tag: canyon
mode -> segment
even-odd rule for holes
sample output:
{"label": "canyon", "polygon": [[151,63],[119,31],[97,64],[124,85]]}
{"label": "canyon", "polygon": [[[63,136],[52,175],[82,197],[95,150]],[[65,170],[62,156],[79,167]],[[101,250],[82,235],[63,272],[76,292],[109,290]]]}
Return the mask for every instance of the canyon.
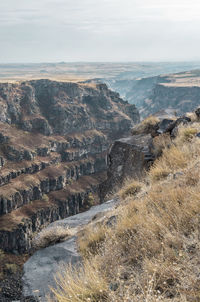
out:
{"label": "canyon", "polygon": [[126,79],[111,81],[107,81],[111,88],[119,92],[126,99],[131,103],[136,105],[139,110],[140,114],[142,118],[146,117],[151,114],[154,114],[158,111],[168,109],[172,109],[176,111],[177,115],[181,115],[187,112],[192,111],[199,105],[200,73],[199,69],[189,71],[160,75],[149,76],[145,76],[132,79]]}
{"label": "canyon", "polygon": [[0,83],[0,167],[1,171],[0,178],[0,250],[22,254],[31,250],[32,237],[39,231],[53,221],[65,218],[83,211],[88,204],[89,195],[93,194],[94,202],[98,203],[98,192],[99,184],[105,179],[106,161],[106,151],[114,140],[127,135],[134,124],[139,123],[139,114],[135,106],[123,101],[118,94],[108,89],[105,84],[88,84],[61,82],[46,80],[37,80],[14,83]]}

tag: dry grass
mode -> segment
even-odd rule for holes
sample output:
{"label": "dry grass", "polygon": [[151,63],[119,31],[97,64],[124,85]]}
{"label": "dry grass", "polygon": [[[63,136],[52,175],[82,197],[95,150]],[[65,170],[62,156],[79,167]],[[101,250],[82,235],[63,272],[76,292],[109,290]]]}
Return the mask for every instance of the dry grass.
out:
{"label": "dry grass", "polygon": [[61,242],[67,238],[68,237],[72,235],[72,233],[70,229],[62,226],[54,226],[56,227],[51,227],[44,229],[37,235],[33,238],[33,246],[35,249],[39,249],[47,247],[50,245],[60,242]]}
{"label": "dry grass", "polygon": [[[149,185],[145,187],[145,193],[136,195],[124,194],[125,201],[115,210],[115,214],[118,218],[114,228],[102,231],[103,226],[96,229],[86,229],[86,234],[80,240],[85,240],[84,255],[90,250],[90,242],[94,245],[102,238],[102,242],[90,254],[89,260],[84,260],[83,269],[72,271],[68,268],[58,280],[59,290],[53,290],[55,301],[63,302],[68,301],[98,301],[119,302],[123,301],[136,302],[155,302],[159,301],[172,302],[200,301],[200,283],[199,274],[200,252],[199,234],[200,212],[200,197],[199,193],[200,183],[200,139],[194,136],[184,140],[186,132],[192,134],[187,128],[182,126],[178,137],[173,142],[170,148],[163,150],[163,154],[156,162],[147,176]],[[98,297],[93,295],[95,287],[103,291],[103,296]],[[174,177],[163,178],[157,176],[167,171]]]}
{"label": "dry grass", "polygon": [[156,158],[160,157],[162,154],[163,150],[168,148],[169,149],[170,145],[171,147],[172,142],[171,138],[169,134],[162,134],[158,136],[156,136],[153,140],[153,146],[152,151]]}
{"label": "dry grass", "polygon": [[134,180],[127,180],[118,193],[118,195],[123,201],[126,197],[134,195],[140,192],[141,189],[144,184],[141,183],[141,182]]}
{"label": "dry grass", "polygon": [[138,134],[151,133],[152,129],[159,123],[159,118],[152,116],[149,117],[145,119],[140,123],[133,128],[131,132],[132,132],[133,135]]}
{"label": "dry grass", "polygon": [[85,261],[85,263],[78,267],[75,274],[74,267],[70,266],[63,268],[56,278],[57,284],[57,289],[51,289],[54,295],[54,299],[49,298],[49,301],[66,302],[101,302],[106,301],[107,297],[106,287],[107,283],[102,275],[98,270],[98,265],[94,262]]}
{"label": "dry grass", "polygon": [[[149,173],[150,179],[153,181],[157,181],[167,177],[170,173],[174,173],[182,170],[187,167],[190,163],[198,158],[200,154],[199,150],[200,146],[200,142],[199,138],[195,137],[198,132],[200,132],[200,123],[193,123],[192,125],[186,126],[180,126],[179,128],[178,135],[175,140],[170,142],[168,138],[161,138],[161,146],[163,146],[162,153],[162,157],[155,161],[155,162]],[[158,145],[157,150],[160,149]],[[155,139],[159,140],[159,137]],[[155,146],[156,142],[154,138]]]}
{"label": "dry grass", "polygon": [[103,223],[97,223],[96,225],[92,224],[85,228],[83,232],[80,233],[78,242],[79,248],[80,251],[83,256],[87,258],[92,255],[94,255],[97,253],[101,246],[104,241],[105,241],[106,235],[108,232],[108,227]]}

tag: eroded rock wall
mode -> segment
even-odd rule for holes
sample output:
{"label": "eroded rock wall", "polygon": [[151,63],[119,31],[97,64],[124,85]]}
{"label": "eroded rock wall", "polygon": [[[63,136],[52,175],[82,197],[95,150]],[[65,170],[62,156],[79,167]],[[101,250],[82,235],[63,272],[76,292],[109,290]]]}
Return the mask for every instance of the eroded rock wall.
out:
{"label": "eroded rock wall", "polygon": [[15,251],[21,253],[30,250],[33,235],[51,222],[78,213],[88,202],[88,194],[93,193],[97,202],[99,184],[105,179],[106,161],[106,152],[113,140],[128,134],[132,126],[139,121],[139,114],[135,107],[122,100],[117,93],[112,92],[104,84],[92,85],[69,83],[63,83],[46,80],[40,80],[14,84],[6,83],[0,85],[0,215],[0,248],[10,252]]}

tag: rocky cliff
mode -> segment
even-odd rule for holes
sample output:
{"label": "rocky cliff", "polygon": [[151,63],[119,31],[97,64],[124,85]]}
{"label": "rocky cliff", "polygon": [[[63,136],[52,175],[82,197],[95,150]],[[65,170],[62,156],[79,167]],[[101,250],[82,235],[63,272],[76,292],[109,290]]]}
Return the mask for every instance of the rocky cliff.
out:
{"label": "rocky cliff", "polygon": [[115,89],[121,93],[130,103],[135,104],[138,108],[142,117],[146,117],[151,114],[153,114],[161,110],[170,108],[177,112],[177,114],[183,114],[189,111],[193,111],[199,104],[199,95],[200,87],[199,83],[200,75],[200,70],[195,70],[186,72],[164,75],[127,80],[115,81],[114,84],[111,81],[110,86]]}
{"label": "rocky cliff", "polygon": [[127,135],[133,125],[139,121],[139,115],[134,105],[129,104],[121,99],[118,94],[111,91],[103,84],[91,85],[60,82],[45,80],[12,83],[0,83],[0,248],[9,251],[16,251],[22,253],[30,249],[32,236],[42,228],[51,222],[77,213],[84,208],[84,204],[88,202],[88,194],[92,192],[97,193],[99,184],[104,180],[105,162],[105,153],[111,142],[119,137]]}
{"label": "rocky cliff", "polygon": [[163,109],[168,108],[175,109],[173,110],[179,115],[184,113],[193,111],[199,104],[200,100],[199,96],[200,94],[200,87],[193,85],[189,86],[185,85],[173,85],[160,83],[156,85],[149,97],[145,99],[141,113],[144,116],[151,114]]}

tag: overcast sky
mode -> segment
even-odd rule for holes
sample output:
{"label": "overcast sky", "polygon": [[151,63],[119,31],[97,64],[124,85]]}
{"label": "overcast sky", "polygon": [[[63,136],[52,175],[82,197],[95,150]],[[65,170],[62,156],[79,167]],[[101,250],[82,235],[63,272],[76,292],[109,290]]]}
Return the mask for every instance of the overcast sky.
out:
{"label": "overcast sky", "polygon": [[0,0],[0,63],[16,62],[91,61],[153,61],[200,60],[200,0]]}

